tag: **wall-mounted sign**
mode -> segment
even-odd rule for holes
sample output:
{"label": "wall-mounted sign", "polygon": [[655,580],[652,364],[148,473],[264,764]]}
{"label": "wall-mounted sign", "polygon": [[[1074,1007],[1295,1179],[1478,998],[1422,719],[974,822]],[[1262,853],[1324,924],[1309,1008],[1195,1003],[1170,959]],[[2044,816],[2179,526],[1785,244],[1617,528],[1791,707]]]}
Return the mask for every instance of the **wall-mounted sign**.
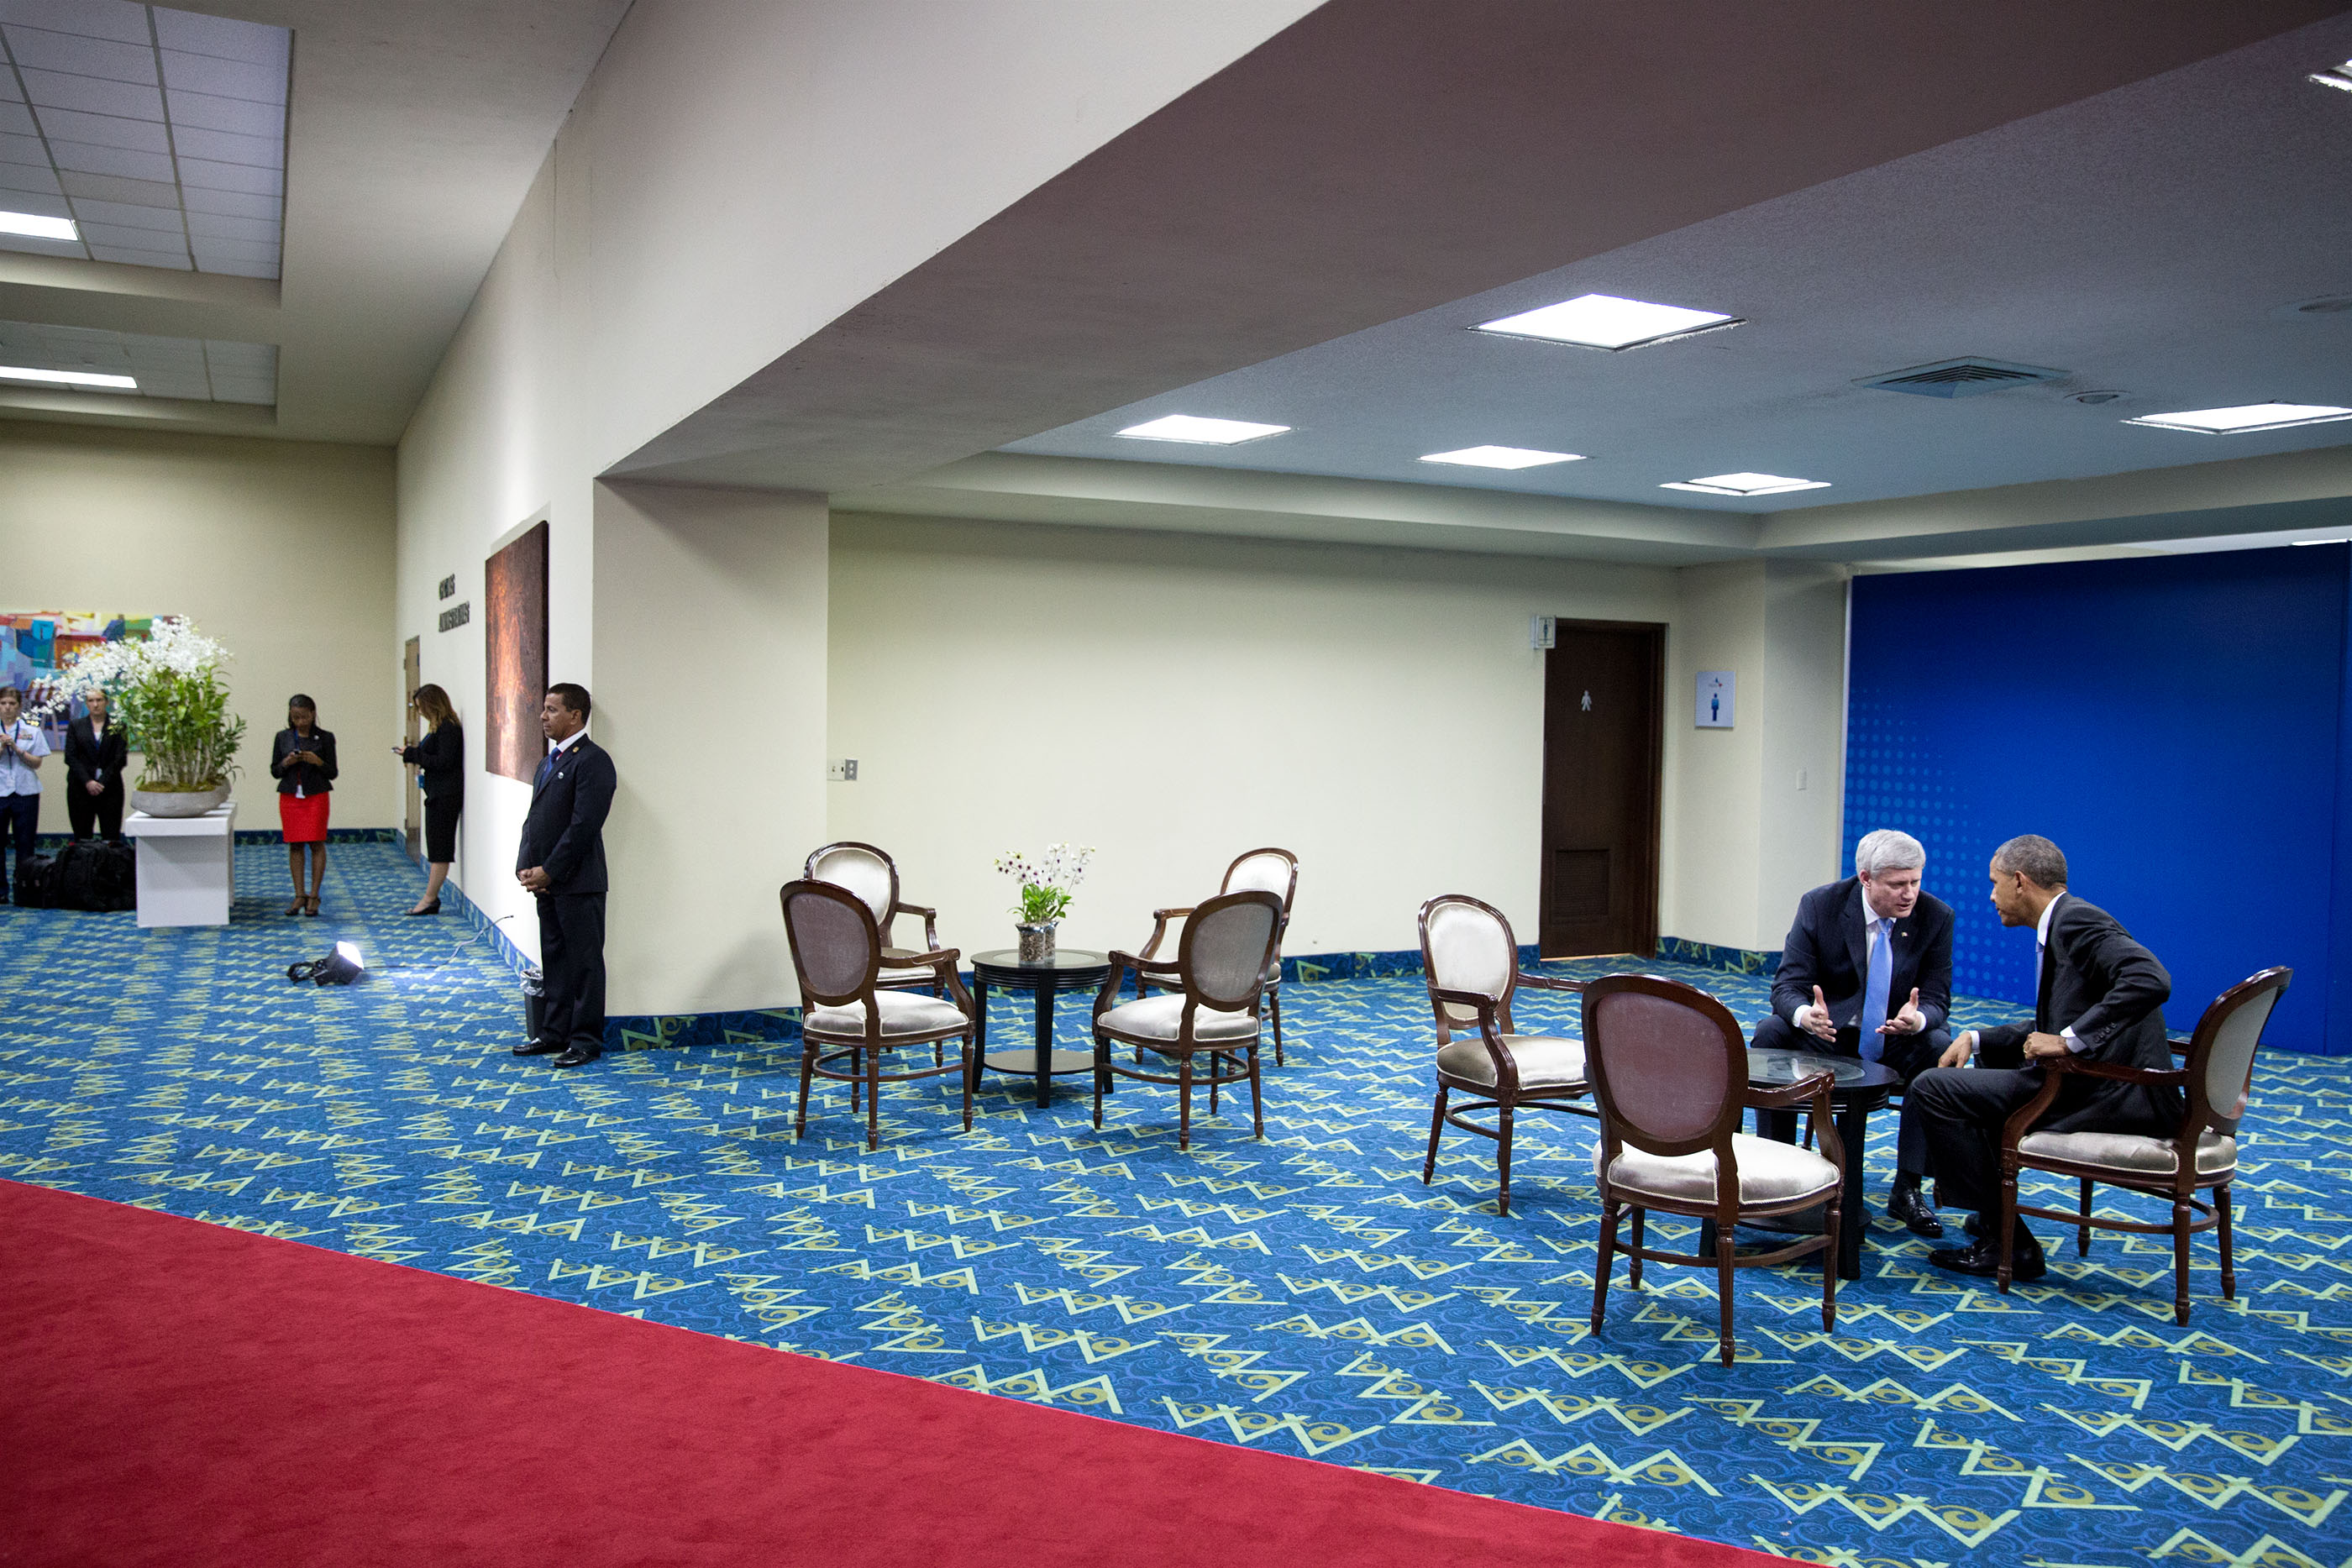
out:
{"label": "wall-mounted sign", "polygon": [[1697,674],[1695,720],[1697,727],[1734,728],[1735,713],[1736,674],[1730,671],[1702,671]]}
{"label": "wall-mounted sign", "polygon": [[446,601],[453,597],[457,591],[457,579],[455,574],[450,574],[439,581],[437,595],[440,600]]}
{"label": "wall-mounted sign", "polygon": [[469,601],[462,601],[455,606],[441,612],[438,621],[439,630],[444,632],[469,623]]}

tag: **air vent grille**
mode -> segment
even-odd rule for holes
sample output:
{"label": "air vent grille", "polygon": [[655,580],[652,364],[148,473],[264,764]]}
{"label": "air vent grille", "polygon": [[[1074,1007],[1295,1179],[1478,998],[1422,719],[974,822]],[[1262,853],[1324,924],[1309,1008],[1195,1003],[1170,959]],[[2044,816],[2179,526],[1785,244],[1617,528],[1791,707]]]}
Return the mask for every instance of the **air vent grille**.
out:
{"label": "air vent grille", "polygon": [[1855,384],[1888,391],[1946,398],[1969,396],[2012,386],[2059,380],[2068,373],[2063,371],[1981,359],[1963,358],[1915,367],[1862,380]]}

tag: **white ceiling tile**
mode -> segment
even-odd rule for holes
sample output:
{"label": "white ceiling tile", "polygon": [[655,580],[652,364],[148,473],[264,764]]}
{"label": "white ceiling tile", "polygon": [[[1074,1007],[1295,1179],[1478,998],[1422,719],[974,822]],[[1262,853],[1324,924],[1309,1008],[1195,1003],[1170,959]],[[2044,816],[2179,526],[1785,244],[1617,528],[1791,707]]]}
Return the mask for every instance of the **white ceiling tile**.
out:
{"label": "white ceiling tile", "polygon": [[275,406],[277,400],[274,380],[266,382],[248,381],[240,379],[226,381],[215,377],[213,383],[213,402],[267,406]]}
{"label": "white ceiling tile", "polygon": [[290,34],[287,29],[268,25],[203,15],[158,6],[153,9],[155,34],[163,47],[274,67],[283,75],[290,51]]}
{"label": "white ceiling tile", "polygon": [[202,258],[239,259],[257,262],[275,258],[278,253],[275,244],[207,236],[190,236],[190,248]]}
{"label": "white ceiling tile", "polygon": [[207,273],[226,276],[237,276],[266,279],[278,279],[280,276],[279,263],[274,258],[268,261],[215,260],[207,262],[201,269]]}
{"label": "white ceiling tile", "polygon": [[274,373],[276,352],[275,345],[205,340],[202,345],[207,361],[215,374],[223,373],[264,376]]}
{"label": "white ceiling tile", "polygon": [[175,127],[190,127],[281,139],[285,129],[285,108],[281,105],[184,90],[171,90],[168,95],[169,118]]}
{"label": "white ceiling tile", "polygon": [[36,113],[45,135],[53,142],[75,142],[163,154],[171,152],[171,139],[159,117],[153,120],[130,119],[45,106],[36,103]]}
{"label": "white ceiling tile", "polygon": [[155,86],[54,72],[26,69],[21,73],[30,102],[48,108],[79,110],[130,119],[160,121],[164,119],[163,91]]}
{"label": "white ceiling tile", "polygon": [[49,162],[46,145],[37,135],[0,131],[0,162],[48,167]]}
{"label": "white ceiling tile", "polygon": [[192,127],[174,127],[174,138],[178,151],[184,157],[270,169],[283,168],[284,155],[282,143],[274,136],[250,136]]}
{"label": "white ceiling tile", "polygon": [[71,218],[73,214],[62,194],[55,192],[55,176],[46,169],[37,172],[48,180],[51,188],[46,192],[15,188],[10,183],[20,171],[18,166],[0,164],[0,210],[41,216]]}
{"label": "white ceiling tile", "polygon": [[185,241],[172,232],[107,224],[84,222],[79,225],[85,241],[91,246],[126,246],[146,249],[181,249]]}
{"label": "white ceiling tile", "polygon": [[0,0],[0,21],[106,39],[146,45],[151,37],[145,6],[127,0]]}
{"label": "white ceiling tile", "polygon": [[76,243],[47,240],[11,235],[0,235],[0,250],[82,259],[87,254],[83,246]]}
{"label": "white ceiling tile", "polygon": [[226,163],[186,157],[179,159],[180,178],[183,185],[273,196],[282,194],[282,178],[278,170]]}
{"label": "white ceiling tile", "polygon": [[164,78],[172,88],[264,102],[285,103],[288,71],[283,64],[257,64],[168,49],[162,54]]}
{"label": "white ceiling tile", "polygon": [[25,26],[8,26],[0,31],[18,66],[133,82],[154,83],[158,80],[155,52],[149,45],[110,41]]}
{"label": "white ceiling tile", "polygon": [[67,169],[59,176],[65,194],[78,199],[88,198],[177,209],[179,198],[178,187],[167,180],[160,182]]}
{"label": "white ceiling tile", "polygon": [[276,246],[279,237],[279,225],[275,220],[242,217],[191,211],[185,217],[186,232],[193,236],[253,242]]}
{"label": "white ceiling tile", "polygon": [[194,270],[194,267],[185,253],[165,253],[116,246],[101,246],[94,245],[89,247],[91,256],[98,260],[168,268],[177,270]]}
{"label": "white ceiling tile", "polygon": [[32,165],[0,159],[0,192],[9,192],[8,201],[13,210],[44,212],[48,215],[70,215],[63,212],[47,212],[45,208],[24,205],[25,201],[36,199],[33,193],[38,193],[40,197],[62,196],[56,172],[46,163]]}
{"label": "white ceiling tile", "polygon": [[13,71],[0,70],[0,101],[23,102],[23,96],[17,86],[16,75]]}
{"label": "white ceiling tile", "polygon": [[174,209],[81,199],[74,203],[74,214],[82,222],[108,224],[148,230],[161,230],[176,235],[184,231],[184,218]]}
{"label": "white ceiling tile", "polygon": [[57,140],[48,142],[51,157],[58,170],[166,183],[173,180],[172,160],[165,154]]}
{"label": "white ceiling tile", "polygon": [[275,196],[191,187],[184,192],[184,207],[190,213],[208,213],[236,216],[266,219],[276,225],[282,218],[282,202]]}
{"label": "white ceiling tile", "polygon": [[38,132],[30,110],[20,101],[0,101],[0,133],[25,136],[37,136]]}

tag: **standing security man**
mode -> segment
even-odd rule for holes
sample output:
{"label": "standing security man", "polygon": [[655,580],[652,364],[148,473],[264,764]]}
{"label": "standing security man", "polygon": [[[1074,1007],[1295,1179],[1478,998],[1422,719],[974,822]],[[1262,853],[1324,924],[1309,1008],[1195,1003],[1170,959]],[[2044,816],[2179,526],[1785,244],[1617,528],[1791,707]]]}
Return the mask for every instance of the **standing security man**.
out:
{"label": "standing security man", "polygon": [[[1865,1058],[1896,1071],[1906,1085],[1947,1057],[1955,916],[1949,905],[1921,890],[1925,848],[1906,832],[1882,829],[1864,835],[1856,846],[1854,877],[1811,890],[1801,901],[1773,984],[1773,1012],[1758,1022],[1754,1046]],[[1886,1212],[1923,1238],[1941,1237],[1941,1221],[1920,1190],[1921,1178],[1928,1173],[1928,1150],[1924,1132],[1906,1115],[1898,1142],[1897,1171]],[[1792,1142],[1795,1113],[1759,1112],[1759,1132]]]}
{"label": "standing security man", "polygon": [[603,954],[607,871],[601,833],[616,791],[616,772],[610,756],[584,734],[593,702],[585,687],[561,682],[548,688],[541,706],[542,730],[552,747],[536,773],[531,803],[518,844],[517,880],[536,897],[544,989],[541,1036],[513,1049],[517,1056],[555,1053],[553,1066],[571,1069],[597,1060],[603,1050],[605,975]]}

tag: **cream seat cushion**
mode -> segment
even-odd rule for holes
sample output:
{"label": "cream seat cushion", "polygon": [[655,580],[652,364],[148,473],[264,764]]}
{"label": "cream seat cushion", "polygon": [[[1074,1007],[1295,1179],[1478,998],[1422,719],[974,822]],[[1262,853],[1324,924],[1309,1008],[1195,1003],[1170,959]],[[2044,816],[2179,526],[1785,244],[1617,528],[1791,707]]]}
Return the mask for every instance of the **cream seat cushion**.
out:
{"label": "cream seat cushion", "polygon": [[[1539,1035],[1510,1034],[1499,1037],[1517,1067],[1521,1090],[1549,1090],[1584,1085],[1587,1081],[1584,1046],[1580,1040]],[[1450,1077],[1490,1088],[1496,1082],[1492,1059],[1480,1038],[1452,1040],[1438,1050],[1436,1061],[1439,1071]]]}
{"label": "cream seat cushion", "polygon": [[[1769,1139],[1735,1133],[1732,1137],[1733,1155],[1738,1166],[1741,1204],[1769,1204],[1822,1197],[1841,1185],[1838,1166],[1814,1152]],[[1717,1201],[1717,1159],[1712,1150],[1665,1157],[1628,1147],[1623,1148],[1610,1169],[1610,1182],[1626,1196],[1685,1203],[1710,1204]]]}
{"label": "cream seat cushion", "polygon": [[[953,1003],[918,993],[883,990],[877,991],[882,1035],[886,1038],[928,1034],[967,1028],[970,1020]],[[853,1002],[845,1006],[814,1009],[806,1016],[803,1028],[811,1033],[863,1037],[866,1028],[866,1010],[863,1002]]]}
{"label": "cream seat cushion", "polygon": [[[1124,1037],[1171,1040],[1178,1037],[1185,998],[1181,992],[1157,995],[1113,1007],[1097,1020],[1102,1028]],[[1244,1041],[1257,1035],[1258,1020],[1251,1014],[1202,1008],[1194,1013],[1194,1039],[1202,1040]]]}
{"label": "cream seat cushion", "polygon": [[[2137,1174],[2172,1176],[2177,1170],[2176,1150],[2173,1142],[2147,1135],[2099,1132],[2037,1133],[2027,1134],[2018,1145],[2022,1155],[2111,1167]],[[2216,1175],[2235,1169],[2235,1137],[2207,1129],[2200,1134],[2196,1157],[2199,1175]]]}

